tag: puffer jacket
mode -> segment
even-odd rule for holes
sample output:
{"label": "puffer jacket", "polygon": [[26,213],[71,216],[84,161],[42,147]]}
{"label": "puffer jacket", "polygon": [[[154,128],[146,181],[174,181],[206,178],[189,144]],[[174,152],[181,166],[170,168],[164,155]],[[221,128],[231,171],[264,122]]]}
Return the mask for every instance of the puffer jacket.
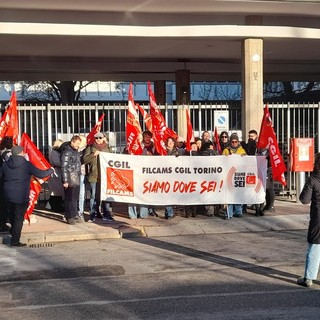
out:
{"label": "puffer jacket", "polygon": [[320,244],[320,173],[312,173],[310,177],[307,180],[300,195],[299,200],[304,204],[309,204],[311,201],[310,210],[310,219],[309,223],[307,239],[309,243],[314,244]]}
{"label": "puffer jacket", "polygon": [[81,166],[80,153],[75,149],[71,147],[70,143],[64,147],[64,148],[61,154],[61,171],[62,183],[71,183],[71,175],[76,175],[80,176],[81,172]]}

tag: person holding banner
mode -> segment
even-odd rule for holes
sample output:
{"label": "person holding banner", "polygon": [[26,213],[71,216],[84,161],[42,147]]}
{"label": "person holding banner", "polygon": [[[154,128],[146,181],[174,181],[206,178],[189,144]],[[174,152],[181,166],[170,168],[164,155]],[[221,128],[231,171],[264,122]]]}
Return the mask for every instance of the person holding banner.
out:
{"label": "person holding banner", "polygon": [[39,178],[44,178],[50,175],[55,171],[51,168],[44,170],[39,169],[30,162],[25,159],[23,149],[21,146],[14,146],[11,150],[12,154],[8,160],[4,162],[0,169],[0,177],[3,177],[4,182],[3,187],[3,193],[7,211],[11,226],[11,246],[23,247],[27,245],[20,242],[21,232],[23,225],[24,215],[28,207],[29,201],[30,183],[32,175]]}
{"label": "person holding banner", "polygon": [[62,181],[65,192],[65,199],[64,203],[65,213],[65,217],[68,224],[73,225],[77,222],[81,222],[81,220],[76,218],[78,215],[78,208],[77,208],[79,196],[80,188],[80,183],[81,165],[80,154],[78,150],[81,144],[81,139],[77,134],[71,138],[71,140],[64,148],[61,154],[61,171]]}
{"label": "person holding banner", "polygon": [[202,134],[202,142],[200,151],[201,155],[205,156],[209,156],[216,155],[218,154],[213,143],[210,139],[210,135],[209,131],[204,131]]}
{"label": "person holding banner", "polygon": [[229,140],[229,136],[227,131],[223,131],[220,133],[219,140],[221,150],[221,154],[222,153],[224,149],[230,146]]}
{"label": "person holding banner", "polygon": [[[129,205],[128,208],[128,214],[130,219],[135,219],[139,218],[143,219],[148,217],[149,216],[159,217],[158,216],[153,207],[148,207],[141,205]],[[153,135],[152,131],[146,130],[145,130],[142,134],[143,139],[141,144],[142,148],[142,155],[147,155],[149,156],[158,155],[158,154],[156,150],[154,142],[152,141]]]}
{"label": "person holding banner", "polygon": [[100,214],[99,210],[101,206],[101,213],[104,221],[113,222],[115,221],[111,214],[110,209],[110,205],[105,201],[101,201],[100,196],[101,179],[100,174],[100,167],[99,156],[100,152],[110,152],[110,150],[106,136],[101,132],[97,132],[94,136],[95,140],[93,144],[87,146],[84,152],[82,159],[83,164],[87,165],[87,175],[88,181],[90,185],[90,217],[88,222],[94,222],[98,214]]}
{"label": "person holding banner", "polygon": [[[221,154],[226,155],[230,155],[235,154],[246,155],[246,152],[239,142],[239,138],[237,134],[238,133],[232,133],[230,136],[230,146],[226,147]],[[226,220],[230,219],[234,216],[235,217],[241,218],[243,213],[242,210],[242,204],[228,204],[227,207],[227,213],[225,217]]]}
{"label": "person holding banner", "polygon": [[317,279],[320,261],[320,192],[320,152],[315,155],[314,169],[311,175],[307,180],[305,184],[299,197],[299,200],[304,204],[309,204],[311,201],[310,210],[310,218],[307,237],[308,247],[306,255],[306,259],[304,276],[297,279],[297,284],[306,287],[311,287],[313,284],[313,280]]}
{"label": "person holding banner", "polygon": [[[247,155],[255,156],[260,154],[261,156],[261,151],[257,149],[258,134],[256,130],[255,129],[251,129],[248,133],[248,139],[247,143],[244,141],[241,142],[242,147],[245,149]],[[260,203],[262,204],[255,204],[250,207],[255,210],[255,215],[258,216],[262,216],[264,215],[263,211],[264,203]],[[243,213],[247,213],[247,204],[243,204]]]}
{"label": "person holding banner", "polygon": [[[166,140],[166,145],[167,155],[170,156],[177,156],[185,154],[180,154],[180,152],[177,146],[176,145],[176,141],[174,138],[170,137]],[[173,208],[172,206],[166,206],[165,209],[165,217],[167,220],[172,218],[174,217],[174,213]]]}

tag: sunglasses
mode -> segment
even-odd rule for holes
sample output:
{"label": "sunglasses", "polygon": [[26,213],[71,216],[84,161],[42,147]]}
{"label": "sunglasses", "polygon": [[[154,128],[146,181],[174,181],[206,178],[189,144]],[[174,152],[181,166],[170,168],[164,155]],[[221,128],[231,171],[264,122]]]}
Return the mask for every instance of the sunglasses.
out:
{"label": "sunglasses", "polygon": [[221,136],[221,138],[229,138],[226,136]]}
{"label": "sunglasses", "polygon": [[236,140],[232,140],[231,143],[238,143],[238,141]]}
{"label": "sunglasses", "polygon": [[97,137],[94,139],[103,139],[103,137]]}

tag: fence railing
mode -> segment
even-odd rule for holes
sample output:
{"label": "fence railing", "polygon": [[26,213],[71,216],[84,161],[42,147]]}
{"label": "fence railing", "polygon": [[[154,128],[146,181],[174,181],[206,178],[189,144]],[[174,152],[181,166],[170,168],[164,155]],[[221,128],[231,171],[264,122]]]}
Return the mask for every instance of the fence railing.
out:
{"label": "fence railing", "polygon": [[[127,104],[120,104],[68,105],[18,105],[20,133],[26,132],[42,152],[47,156],[53,141],[58,138],[68,140],[75,134],[88,134],[97,121],[104,111],[105,115],[102,130],[109,133],[110,144],[115,152],[121,152],[126,143],[125,138]],[[275,104],[268,104],[280,148],[287,165],[288,163],[289,145],[290,138],[314,138],[316,152],[318,152],[320,143],[319,128],[320,103],[314,104],[300,104],[279,103]],[[189,104],[190,113],[194,131],[199,135],[205,130],[212,131],[214,122],[214,110],[227,110],[229,114],[229,131],[241,130],[241,108],[240,101],[228,104]],[[177,121],[178,105],[165,105],[160,106],[169,127],[177,131],[178,125]],[[294,194],[296,189],[295,175],[288,170],[287,175],[288,187],[284,191],[281,186],[277,186],[279,191]],[[142,128],[145,128],[142,117],[140,121]],[[144,108],[149,112],[149,106],[145,104]],[[260,123],[256,123],[256,129],[260,129]]]}

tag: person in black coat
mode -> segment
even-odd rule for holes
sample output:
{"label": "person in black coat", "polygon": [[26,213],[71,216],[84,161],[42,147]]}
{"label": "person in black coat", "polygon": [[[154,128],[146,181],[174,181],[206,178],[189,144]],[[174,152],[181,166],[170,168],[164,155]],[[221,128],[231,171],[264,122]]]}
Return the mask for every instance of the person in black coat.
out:
{"label": "person in black coat", "polygon": [[308,247],[306,257],[305,271],[304,276],[297,279],[297,284],[302,286],[309,287],[313,285],[313,280],[316,280],[318,274],[320,259],[320,153],[316,153],[315,158],[314,169],[311,175],[307,180],[300,195],[299,200],[304,204],[309,204],[311,201],[310,210],[310,218],[307,237]]}
{"label": "person in black coat", "polygon": [[[7,215],[7,211],[5,207],[5,204],[3,196],[3,178],[1,178],[0,181],[0,232],[9,232],[10,228],[7,225],[8,216]],[[2,166],[3,162],[9,159],[9,158],[11,154],[11,149],[13,146],[13,137],[11,136],[6,136],[1,140],[0,145],[0,166]]]}
{"label": "person in black coat", "polygon": [[64,206],[65,212],[65,217],[68,224],[73,225],[77,222],[82,222],[82,220],[76,218],[78,215],[78,202],[80,190],[80,186],[81,164],[80,154],[78,150],[82,142],[80,136],[76,135],[71,138],[71,141],[64,146],[61,155],[61,170],[62,182],[65,192]]}
{"label": "person in black coat", "polygon": [[44,178],[50,175],[55,171],[51,168],[46,170],[39,169],[30,162],[25,159],[23,149],[21,146],[14,146],[11,150],[12,154],[8,160],[4,162],[0,169],[0,177],[3,177],[3,194],[6,205],[6,209],[8,214],[11,226],[11,246],[24,246],[27,244],[20,243],[21,232],[24,219],[24,215],[28,207],[29,201],[30,183],[32,175],[39,178]]}

